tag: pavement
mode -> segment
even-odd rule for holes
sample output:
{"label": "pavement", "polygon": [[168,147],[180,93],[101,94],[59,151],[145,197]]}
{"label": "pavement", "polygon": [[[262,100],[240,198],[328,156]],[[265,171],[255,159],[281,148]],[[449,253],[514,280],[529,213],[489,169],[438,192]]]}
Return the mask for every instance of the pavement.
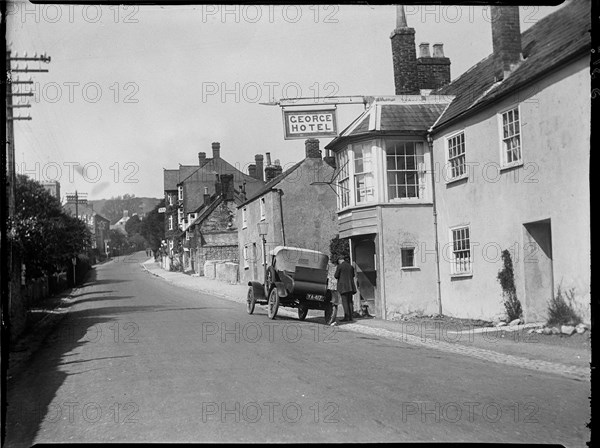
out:
{"label": "pavement", "polygon": [[[485,331],[472,328],[466,330],[454,324],[425,323],[403,323],[372,318],[358,319],[351,323],[340,323],[339,329],[407,343],[411,345],[426,347],[480,359],[485,361],[563,376],[579,380],[590,381],[591,348],[589,342],[589,332],[578,337],[581,341],[584,337],[586,342],[569,346],[546,343],[549,337],[562,337],[540,335],[536,333],[529,334],[527,325],[509,329],[490,328]],[[216,296],[245,306],[248,287],[242,284],[229,284],[214,279],[177,272],[166,271],[152,258],[145,261],[140,261],[140,265],[149,273],[175,285],[191,290]],[[323,323],[323,311],[311,310],[305,320]],[[280,307],[277,316],[297,318],[297,310]],[[262,313],[266,314],[266,306],[256,305],[255,314]],[[343,314],[341,307],[338,307],[338,320]]]}

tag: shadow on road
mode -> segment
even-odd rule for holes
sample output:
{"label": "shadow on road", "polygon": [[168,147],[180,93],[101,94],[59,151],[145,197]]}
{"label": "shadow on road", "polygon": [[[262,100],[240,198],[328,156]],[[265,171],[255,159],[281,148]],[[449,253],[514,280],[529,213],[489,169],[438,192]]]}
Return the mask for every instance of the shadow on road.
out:
{"label": "shadow on road", "polygon": [[[126,313],[144,313],[161,311],[164,306],[130,306],[127,300],[133,297],[128,295],[110,296],[102,296],[113,291],[105,290],[84,290],[99,285],[108,285],[128,282],[132,280],[113,278],[97,280],[97,273],[95,267],[88,274],[79,292],[72,296],[75,300],[71,303],[61,303],[60,307],[70,309],[52,328],[46,328],[43,334],[38,326],[31,327],[30,332],[40,331],[36,345],[37,351],[11,370],[7,379],[6,437],[4,447],[31,447],[43,426],[45,436],[59,429],[56,425],[65,425],[65,418],[69,418],[69,408],[62,402],[77,401],[77,396],[69,397],[69,393],[61,392],[61,400],[57,400],[57,394],[69,376],[105,369],[106,360],[110,358],[126,358],[132,356],[92,357],[88,359],[78,359],[73,356],[91,352],[81,349],[89,344],[102,343],[114,343],[115,333],[113,329],[115,318]],[[124,340],[134,334],[126,329],[119,334],[120,342],[136,342]],[[114,304],[114,300],[124,300],[124,306],[105,306]],[[81,417],[81,406],[85,404],[80,402],[78,410]],[[74,305],[86,304],[80,309]],[[56,312],[52,310],[45,310],[51,314]]]}

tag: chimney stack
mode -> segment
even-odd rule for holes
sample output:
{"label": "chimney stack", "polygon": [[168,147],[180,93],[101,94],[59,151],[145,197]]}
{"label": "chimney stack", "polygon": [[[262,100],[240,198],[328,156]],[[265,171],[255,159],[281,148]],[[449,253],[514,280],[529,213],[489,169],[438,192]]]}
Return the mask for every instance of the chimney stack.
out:
{"label": "chimney stack", "polygon": [[223,191],[222,189],[222,185],[220,181],[219,176],[218,174],[215,174],[215,193],[217,196],[221,195]]}
{"label": "chimney stack", "polygon": [[209,194],[208,187],[204,187],[204,197],[203,195],[204,201],[204,205],[206,206],[210,203],[211,195]]}
{"label": "chimney stack", "polygon": [[274,162],[273,168],[275,169],[275,176],[280,176],[278,175],[282,174],[282,169],[279,158],[278,160],[277,158]]}
{"label": "chimney stack", "polygon": [[503,80],[522,60],[521,35],[520,29],[519,12],[518,6],[491,6],[492,39],[494,63],[494,74],[497,80]]}
{"label": "chimney stack", "polygon": [[234,196],[234,174],[224,174],[220,176],[222,192],[225,201],[232,201]]}
{"label": "chimney stack", "polygon": [[279,174],[281,173],[281,167],[279,167],[279,171],[277,166],[271,164],[271,157],[270,152],[266,152],[266,165],[264,170],[265,172],[265,181],[268,182],[273,179]]}
{"label": "chimney stack", "polygon": [[321,151],[319,148],[319,140],[315,138],[310,138],[306,140],[305,141],[305,157],[308,158],[316,158],[321,159]]}
{"label": "chimney stack", "polygon": [[265,181],[268,182],[275,178],[276,176],[276,168],[272,165],[270,165],[265,167]]}
{"label": "chimney stack", "polygon": [[264,181],[263,168],[263,159],[264,159],[263,155],[259,154],[257,154],[256,156],[255,154],[256,173],[255,178],[259,180]]}
{"label": "chimney stack", "polygon": [[199,152],[198,154],[199,166],[201,167],[205,165],[206,163],[206,153],[204,152]]}
{"label": "chimney stack", "polygon": [[254,164],[250,164],[248,167],[248,175],[251,177],[256,179],[256,165]]}
{"label": "chimney stack", "polygon": [[420,89],[430,90],[437,89],[449,83],[450,83],[450,59],[445,57],[442,43],[437,43],[433,44],[433,55],[429,56],[429,43],[422,43],[420,46],[420,56],[417,61],[417,69]]}
{"label": "chimney stack", "polygon": [[213,159],[219,159],[220,157],[220,143],[218,142],[214,142],[212,143]]}
{"label": "chimney stack", "polygon": [[396,8],[397,16],[397,21],[396,28],[390,35],[392,49],[395,89],[395,95],[411,95],[420,93],[418,82],[418,77],[415,44],[415,32],[414,28],[408,28],[403,6],[398,4]]}

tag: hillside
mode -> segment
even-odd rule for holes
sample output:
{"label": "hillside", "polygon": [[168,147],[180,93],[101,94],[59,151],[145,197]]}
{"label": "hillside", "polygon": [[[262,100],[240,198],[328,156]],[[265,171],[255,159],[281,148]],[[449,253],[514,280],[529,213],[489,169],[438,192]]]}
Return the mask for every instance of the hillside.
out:
{"label": "hillside", "polygon": [[[119,209],[128,209],[130,216],[136,213],[142,216],[144,216],[155,208],[154,207],[163,199],[146,197],[134,197],[129,199],[126,201],[122,201],[124,205]],[[112,198],[110,199],[90,200],[89,203],[93,205],[94,210],[112,221],[110,222],[112,223],[120,218],[119,217],[105,209],[105,205],[110,201],[114,203],[116,198]],[[118,214],[122,216],[122,212]]]}

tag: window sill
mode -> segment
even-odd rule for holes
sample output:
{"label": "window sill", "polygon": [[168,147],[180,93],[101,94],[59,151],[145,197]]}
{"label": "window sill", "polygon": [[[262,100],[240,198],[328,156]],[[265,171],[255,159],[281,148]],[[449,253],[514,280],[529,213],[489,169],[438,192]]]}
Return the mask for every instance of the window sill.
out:
{"label": "window sill", "polygon": [[501,165],[500,168],[500,172],[501,172],[512,169],[518,167],[520,167],[524,165],[523,161],[522,160],[518,162],[514,162],[510,164]]}
{"label": "window sill", "polygon": [[404,271],[420,271],[420,268],[416,266],[408,266],[406,267],[401,267],[401,270]]}
{"label": "window sill", "polygon": [[468,174],[465,174],[458,177],[453,178],[446,181],[446,185],[449,185],[458,182],[462,180],[468,179]]}
{"label": "window sill", "polygon": [[473,273],[471,272],[467,272],[469,273],[465,273],[451,274],[450,278],[469,278],[473,277]]}

